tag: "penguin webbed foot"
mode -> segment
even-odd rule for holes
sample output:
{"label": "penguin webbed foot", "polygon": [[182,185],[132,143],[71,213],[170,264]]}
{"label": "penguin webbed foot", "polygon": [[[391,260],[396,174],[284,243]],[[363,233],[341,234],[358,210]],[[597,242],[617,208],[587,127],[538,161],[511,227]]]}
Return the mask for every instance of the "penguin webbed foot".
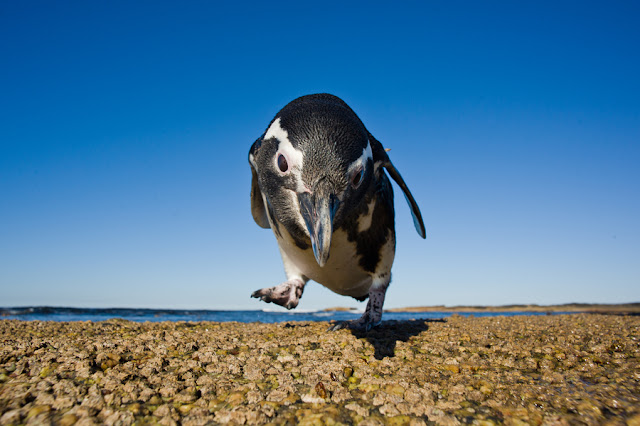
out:
{"label": "penguin webbed foot", "polygon": [[305,283],[301,280],[297,279],[291,279],[276,286],[268,288],[264,288],[253,292],[251,295],[252,298],[257,298],[267,303],[274,303],[289,309],[296,308],[302,295]]}
{"label": "penguin webbed foot", "polygon": [[384,285],[371,288],[368,295],[369,299],[365,311],[361,317],[356,320],[339,322],[336,324],[329,327],[328,331],[335,331],[346,328],[357,331],[367,332],[382,323],[383,306],[386,292],[389,282],[387,281]]}
{"label": "penguin webbed foot", "polygon": [[381,320],[376,322],[369,316],[365,314],[361,318],[357,320],[347,321],[343,321],[333,324],[329,327],[327,331],[337,331],[343,329],[349,329],[362,332],[367,332],[381,324]]}

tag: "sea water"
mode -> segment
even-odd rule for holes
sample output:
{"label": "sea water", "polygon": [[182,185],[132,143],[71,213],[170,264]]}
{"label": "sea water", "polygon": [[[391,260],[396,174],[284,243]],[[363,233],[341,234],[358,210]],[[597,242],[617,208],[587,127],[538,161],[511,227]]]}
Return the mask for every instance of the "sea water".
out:
{"label": "sea water", "polygon": [[[36,320],[47,321],[102,321],[118,318],[139,322],[186,321],[243,322],[277,323],[295,321],[341,321],[357,319],[361,316],[362,312],[354,311],[315,311],[309,312],[299,311],[231,310],[189,310],[155,309],[111,308],[32,307],[15,307],[13,308],[0,308],[0,319]],[[466,316],[484,316],[545,315],[545,312],[508,312],[384,312],[383,321],[394,320],[421,320],[445,318],[455,314]],[[555,312],[552,314],[560,314],[565,312]]]}

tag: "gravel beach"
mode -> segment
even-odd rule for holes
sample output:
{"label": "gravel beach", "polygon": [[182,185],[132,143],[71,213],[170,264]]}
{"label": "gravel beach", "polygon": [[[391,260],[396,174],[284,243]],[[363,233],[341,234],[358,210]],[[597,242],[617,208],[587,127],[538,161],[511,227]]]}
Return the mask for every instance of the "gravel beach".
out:
{"label": "gravel beach", "polygon": [[72,323],[0,320],[0,424],[176,424],[195,425],[212,423],[393,424],[619,424],[640,425],[640,316],[575,314],[571,315],[475,317],[452,316],[446,320],[387,322],[365,335],[349,331],[327,332],[330,323],[303,322],[274,324],[246,323],[138,323],[121,320]]}

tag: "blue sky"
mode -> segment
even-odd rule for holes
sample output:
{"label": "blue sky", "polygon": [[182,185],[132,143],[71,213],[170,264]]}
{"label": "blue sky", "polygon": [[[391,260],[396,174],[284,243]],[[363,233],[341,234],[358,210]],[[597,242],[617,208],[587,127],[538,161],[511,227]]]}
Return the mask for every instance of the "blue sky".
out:
{"label": "blue sky", "polygon": [[[387,148],[423,211],[428,240],[418,238],[403,198],[396,189],[398,249],[385,307],[436,305],[640,301],[640,46],[639,7],[633,2],[400,2],[357,1],[349,2],[25,2],[0,3],[0,306],[32,305],[230,309],[276,308],[248,297],[254,289],[279,284],[285,277],[273,235],[254,224],[249,209],[250,170],[246,158],[250,146],[281,107],[300,95],[327,91],[343,98]],[[298,309],[365,305],[334,294],[312,281],[307,287]]]}

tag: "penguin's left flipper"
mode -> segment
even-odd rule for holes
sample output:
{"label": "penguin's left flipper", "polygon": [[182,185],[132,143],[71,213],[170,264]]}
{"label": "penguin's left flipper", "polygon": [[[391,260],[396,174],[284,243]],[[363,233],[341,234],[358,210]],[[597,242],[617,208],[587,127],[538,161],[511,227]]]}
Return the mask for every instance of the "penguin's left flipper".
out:
{"label": "penguin's left flipper", "polygon": [[282,306],[290,310],[296,307],[298,304],[303,292],[305,284],[301,279],[294,278],[284,282],[274,287],[261,289],[253,292],[251,297],[260,299],[267,303],[274,303]]}
{"label": "penguin's left flipper", "polygon": [[366,309],[362,316],[358,320],[346,321],[340,322],[329,327],[328,331],[336,331],[344,328],[348,328],[354,330],[367,332],[373,328],[379,325],[382,321],[383,306],[388,284],[385,285],[377,288],[372,287],[369,292],[369,298]]}

